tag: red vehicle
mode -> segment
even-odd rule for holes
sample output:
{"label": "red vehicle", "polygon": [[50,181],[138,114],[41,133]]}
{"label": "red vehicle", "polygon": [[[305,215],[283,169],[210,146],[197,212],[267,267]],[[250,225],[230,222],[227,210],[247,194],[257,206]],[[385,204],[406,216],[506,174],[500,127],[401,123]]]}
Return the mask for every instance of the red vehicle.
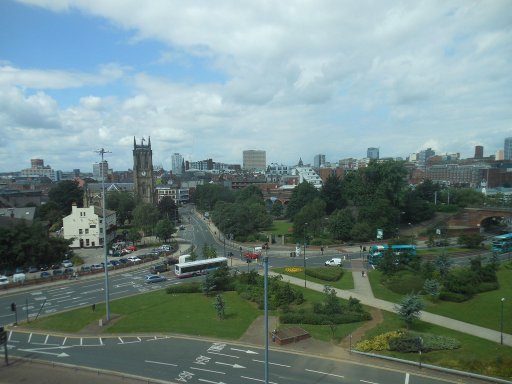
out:
{"label": "red vehicle", "polygon": [[261,255],[258,253],[250,252],[248,252],[244,254],[245,259],[258,260]]}
{"label": "red vehicle", "polygon": [[131,245],[127,247],[124,249],[131,251],[137,251],[137,247],[135,245]]}

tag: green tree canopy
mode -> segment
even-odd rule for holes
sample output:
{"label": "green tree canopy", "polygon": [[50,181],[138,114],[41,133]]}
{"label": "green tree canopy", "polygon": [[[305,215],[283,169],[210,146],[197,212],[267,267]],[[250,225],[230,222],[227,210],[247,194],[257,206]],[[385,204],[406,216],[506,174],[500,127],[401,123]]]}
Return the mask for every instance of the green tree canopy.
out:
{"label": "green tree canopy", "polygon": [[151,204],[147,203],[139,203],[136,207],[134,211],[134,222],[135,226],[139,228],[143,231],[145,235],[152,232],[159,218],[159,213],[156,207]]}
{"label": "green tree canopy", "polygon": [[162,198],[158,204],[158,209],[162,218],[164,218],[174,222],[178,219],[178,208],[174,200],[171,196],[166,196]]}
{"label": "green tree canopy", "polygon": [[323,185],[320,191],[320,196],[326,204],[325,212],[329,215],[337,209],[341,209],[345,207],[347,203],[345,199],[342,194],[342,184],[340,178],[335,175],[331,174]]}
{"label": "green tree canopy", "polygon": [[409,329],[414,320],[419,319],[421,315],[421,311],[425,308],[425,304],[419,296],[415,294],[408,294],[401,300],[400,305],[395,306],[395,310],[396,310],[400,318],[405,322],[408,329]]}
{"label": "green tree canopy", "polygon": [[169,219],[165,218],[158,221],[155,228],[155,234],[158,238],[164,240],[162,241],[167,242],[172,236],[176,231],[176,229],[173,223]]}
{"label": "green tree canopy", "polygon": [[307,204],[311,202],[316,198],[319,197],[319,191],[311,184],[306,181],[304,181],[294,188],[286,209],[286,216],[292,220],[293,220],[296,214]]}
{"label": "green tree canopy", "polygon": [[132,193],[124,191],[113,191],[106,194],[106,207],[111,210],[115,210],[118,224],[123,225],[126,221],[131,222],[133,218],[133,212],[135,208],[136,204],[135,198]]}
{"label": "green tree canopy", "polygon": [[58,183],[51,188],[48,193],[49,201],[55,203],[58,207],[60,211],[62,216],[66,216],[70,214],[72,210],[72,204],[76,203],[77,207],[83,207],[83,189],[79,187],[78,181],[69,180],[65,180]]}

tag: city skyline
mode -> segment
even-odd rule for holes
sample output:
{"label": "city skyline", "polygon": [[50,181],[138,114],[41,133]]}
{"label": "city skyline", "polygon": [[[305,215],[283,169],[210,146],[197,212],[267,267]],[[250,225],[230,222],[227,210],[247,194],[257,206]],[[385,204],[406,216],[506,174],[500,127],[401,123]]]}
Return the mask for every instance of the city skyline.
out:
{"label": "city skyline", "polygon": [[219,1],[214,9],[206,2],[149,2],[142,8],[138,2],[11,0],[0,3],[0,128],[0,173],[27,169],[31,159],[41,158],[55,170],[89,169],[100,160],[95,151],[104,147],[111,152],[106,159],[112,169],[131,169],[131,142],[151,136],[155,165],[170,170],[172,154],[179,153],[189,162],[211,158],[218,162],[241,165],[243,150],[266,150],[267,163],[296,164],[300,158],[311,164],[315,155],[324,153],[326,162],[365,157],[368,148],[379,148],[379,157],[402,157],[431,147],[437,154],[460,152],[462,158],[473,157],[475,146],[484,146],[484,156],[494,155],[512,131],[512,78],[508,66],[512,58],[509,3],[503,0],[409,3],[394,1],[354,3],[346,1],[241,3]]}

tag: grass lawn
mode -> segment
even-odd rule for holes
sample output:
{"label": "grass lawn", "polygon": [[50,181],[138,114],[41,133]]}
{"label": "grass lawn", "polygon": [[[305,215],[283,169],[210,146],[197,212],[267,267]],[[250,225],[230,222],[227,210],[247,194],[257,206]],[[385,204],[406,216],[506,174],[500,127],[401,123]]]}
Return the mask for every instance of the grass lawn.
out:
{"label": "grass lawn", "polygon": [[293,224],[286,220],[274,220],[272,226],[269,230],[265,231],[267,233],[277,235],[287,235],[292,233]]}
{"label": "grass lawn", "polygon": [[[334,288],[343,289],[345,290],[354,288],[354,283],[352,274],[350,271],[344,270],[343,276],[337,281],[329,282],[315,278],[310,276],[306,276],[306,280],[309,281],[325,285],[328,285]],[[287,272],[285,268],[273,268],[272,271],[281,274],[299,278],[304,279],[304,272],[303,267],[295,267],[301,270],[297,272]]]}
{"label": "grass lawn", "polygon": [[[440,301],[434,303],[424,296],[424,300],[426,305],[425,311],[455,319],[499,331],[501,326],[501,298],[505,298],[504,305],[504,319],[512,319],[512,270],[502,267],[497,273],[500,286],[499,290],[491,291],[477,294],[471,299],[465,302],[459,303]],[[375,297],[392,302],[398,303],[403,296],[391,291],[380,283],[380,280],[382,275],[380,271],[375,270],[369,272],[369,277]],[[512,334],[512,320],[504,321],[504,328],[503,329],[505,333]]]}
{"label": "grass lawn", "polygon": [[[226,314],[225,319],[219,320],[213,305],[214,297],[207,297],[203,294],[187,294],[169,295],[162,290],[110,302],[110,313],[122,317],[103,329],[105,333],[127,333],[164,332],[233,339],[241,337],[248,327],[261,313],[253,304],[241,299],[236,292],[228,292],[222,293],[226,303]],[[92,312],[90,307],[80,309],[40,319],[29,324],[32,329],[36,329],[65,332],[78,332],[90,323],[97,322],[105,313],[105,305],[96,305],[96,311]]]}
{"label": "grass lawn", "polygon": [[[454,338],[461,342],[461,348],[453,350],[434,351],[422,354],[422,362],[435,365],[447,367],[464,371],[470,371],[492,376],[499,376],[512,378],[512,348],[467,334],[458,332],[420,321],[415,321],[412,326],[411,331],[446,336]],[[365,339],[369,339],[383,333],[403,328],[404,324],[397,315],[392,313],[383,311],[384,322],[366,333]],[[387,351],[374,352],[403,359],[418,362],[418,354],[414,353],[402,353]]]}

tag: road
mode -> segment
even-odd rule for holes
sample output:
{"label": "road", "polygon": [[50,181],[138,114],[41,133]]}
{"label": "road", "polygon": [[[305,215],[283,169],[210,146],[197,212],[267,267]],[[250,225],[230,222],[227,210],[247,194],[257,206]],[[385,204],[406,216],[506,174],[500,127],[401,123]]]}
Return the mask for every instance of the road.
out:
{"label": "road", "polygon": [[[143,377],[150,380],[159,380],[172,383],[191,383],[232,384],[264,382],[264,350],[253,346],[248,347],[231,342],[201,340],[161,335],[152,336],[84,337],[57,336],[48,334],[8,332],[8,345],[10,354],[22,357],[85,367],[103,372],[110,371],[122,372],[127,377]],[[381,367],[356,364],[352,362],[322,358],[282,351],[270,350],[269,355],[269,382],[277,384],[343,383],[408,384],[428,384],[454,382],[429,376],[427,372],[400,371]]]}

